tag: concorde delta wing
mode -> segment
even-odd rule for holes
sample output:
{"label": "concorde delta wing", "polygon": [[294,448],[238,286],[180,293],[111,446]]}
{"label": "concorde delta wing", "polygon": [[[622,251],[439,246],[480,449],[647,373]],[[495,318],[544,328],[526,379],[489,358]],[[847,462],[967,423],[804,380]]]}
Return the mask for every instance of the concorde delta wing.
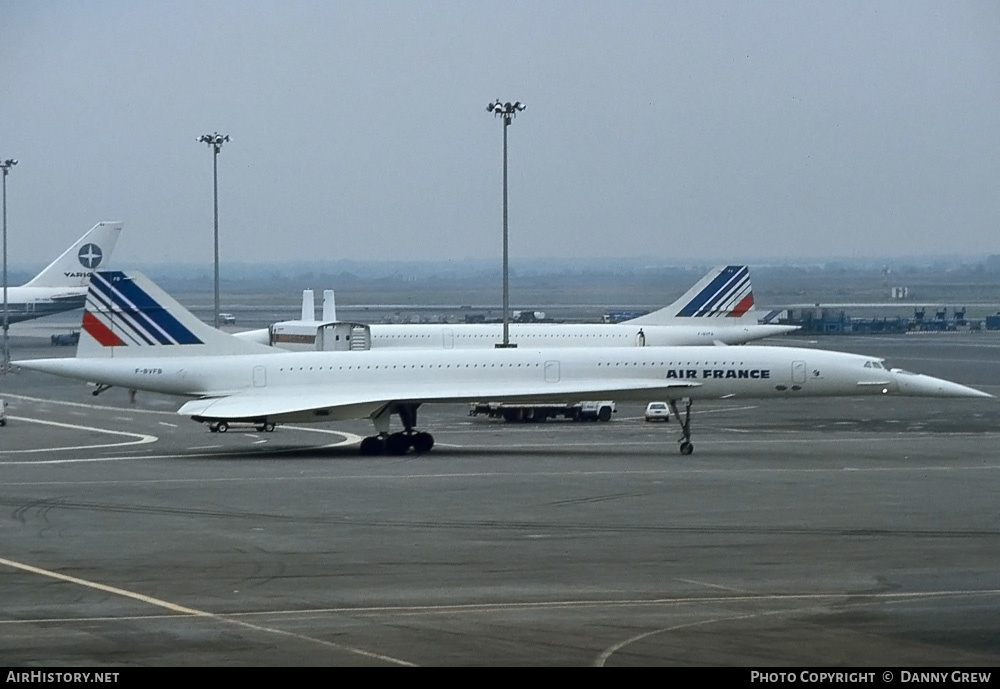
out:
{"label": "concorde delta wing", "polygon": [[279,387],[257,388],[226,396],[205,398],[186,402],[177,413],[201,421],[297,422],[362,418],[372,416],[392,404],[459,403],[480,400],[543,402],[607,395],[620,399],[646,400],[651,397],[683,397],[684,390],[700,387],[700,383],[688,381],[658,381],[621,383],[596,381],[576,384],[529,383],[507,383],[499,381],[475,386],[438,384],[416,385],[383,384],[355,388],[303,391],[301,387]]}

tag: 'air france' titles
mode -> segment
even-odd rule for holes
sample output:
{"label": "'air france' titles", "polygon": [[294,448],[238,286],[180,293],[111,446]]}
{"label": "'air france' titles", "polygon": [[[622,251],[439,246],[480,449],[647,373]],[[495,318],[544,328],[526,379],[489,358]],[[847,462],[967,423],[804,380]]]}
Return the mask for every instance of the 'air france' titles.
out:
{"label": "'air france' titles", "polygon": [[666,379],[770,379],[770,369],[704,369],[700,370],[694,369],[668,369],[666,373]]}

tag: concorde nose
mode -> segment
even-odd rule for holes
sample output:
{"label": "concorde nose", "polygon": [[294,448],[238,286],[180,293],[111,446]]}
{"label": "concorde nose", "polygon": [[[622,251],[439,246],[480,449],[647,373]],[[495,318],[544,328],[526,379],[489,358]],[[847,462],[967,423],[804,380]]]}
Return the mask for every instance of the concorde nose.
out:
{"label": "concorde nose", "polygon": [[921,374],[916,374],[900,369],[891,369],[899,388],[898,394],[905,396],[940,397],[990,398],[994,396],[957,383]]}

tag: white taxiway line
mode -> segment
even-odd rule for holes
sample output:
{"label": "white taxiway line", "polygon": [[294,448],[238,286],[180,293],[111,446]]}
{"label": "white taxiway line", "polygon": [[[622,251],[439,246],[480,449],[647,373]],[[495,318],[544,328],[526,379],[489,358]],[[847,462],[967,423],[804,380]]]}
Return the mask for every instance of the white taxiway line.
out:
{"label": "white taxiway line", "polygon": [[93,410],[101,410],[132,413],[170,415],[176,417],[177,415],[175,411],[166,411],[135,408],[127,408],[65,401],[14,394],[5,393],[5,397],[9,399],[16,399],[34,402],[52,404],[64,406],[77,407]]}
{"label": "white taxiway line", "polygon": [[330,648],[397,665],[414,666],[413,663],[388,656],[303,635],[250,623],[183,606],[135,592],[67,575],[0,557],[0,564],[23,571],[132,599],[168,610],[178,614],[206,618],[228,624],[266,633],[284,636],[325,646]]}
{"label": "white taxiway line", "polygon": [[342,441],[322,446],[324,448],[331,448],[351,445],[360,443],[364,437],[343,431],[295,426],[284,426],[284,428],[300,431],[317,433],[338,435],[344,437]]}
{"label": "white taxiway line", "polygon": [[[76,430],[90,431],[107,434],[135,438],[135,440],[112,443],[58,447],[11,450],[0,450],[0,455],[13,454],[24,454],[33,453],[120,447],[153,443],[159,441],[158,437],[144,434],[111,430],[94,427],[23,417],[10,416],[11,419],[23,422],[40,424]],[[57,463],[75,460],[49,460],[43,463]]]}
{"label": "white taxiway line", "polygon": [[[801,614],[811,609],[819,609],[825,604],[821,603],[803,608],[791,608],[736,615],[696,621],[653,630],[631,637],[611,646],[597,656],[594,667],[603,667],[611,656],[628,646],[652,636],[690,628],[737,620],[784,615]],[[860,594],[842,594],[838,597],[862,598],[857,602],[843,604],[849,608],[858,608],[880,603],[907,602],[946,597],[987,595],[995,596],[1000,590],[971,590],[965,591],[916,592],[907,593],[903,592]],[[839,596],[827,594],[780,594],[756,596],[721,597],[712,602],[729,602],[741,600],[768,601],[780,602],[787,601],[804,601],[825,599],[834,600]]]}

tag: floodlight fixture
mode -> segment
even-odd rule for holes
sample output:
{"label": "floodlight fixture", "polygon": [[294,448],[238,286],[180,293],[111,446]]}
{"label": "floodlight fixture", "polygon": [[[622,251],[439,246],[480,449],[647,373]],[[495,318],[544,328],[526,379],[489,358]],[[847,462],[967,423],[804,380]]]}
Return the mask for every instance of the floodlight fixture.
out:
{"label": "floodlight fixture", "polygon": [[214,200],[214,327],[219,328],[220,324],[219,314],[220,310],[219,250],[218,203],[217,158],[223,144],[230,141],[230,136],[216,133],[202,135],[196,141],[205,143],[213,149],[213,178]]}
{"label": "floodlight fixture", "polygon": [[509,341],[509,306],[508,231],[508,183],[507,160],[507,129],[518,112],[525,110],[525,105],[518,100],[514,103],[497,100],[488,104],[487,111],[503,119],[503,261],[503,342],[495,346],[505,348],[512,346]]}
{"label": "floodlight fixture", "polygon": [[6,179],[10,169],[18,164],[18,159],[7,159],[0,162],[0,170],[2,170],[2,199],[3,212],[2,235],[3,273],[2,277],[3,305],[3,321],[2,325],[3,337],[3,359],[0,374],[8,373],[10,360],[9,349],[9,327],[8,278],[7,229],[7,214]]}

